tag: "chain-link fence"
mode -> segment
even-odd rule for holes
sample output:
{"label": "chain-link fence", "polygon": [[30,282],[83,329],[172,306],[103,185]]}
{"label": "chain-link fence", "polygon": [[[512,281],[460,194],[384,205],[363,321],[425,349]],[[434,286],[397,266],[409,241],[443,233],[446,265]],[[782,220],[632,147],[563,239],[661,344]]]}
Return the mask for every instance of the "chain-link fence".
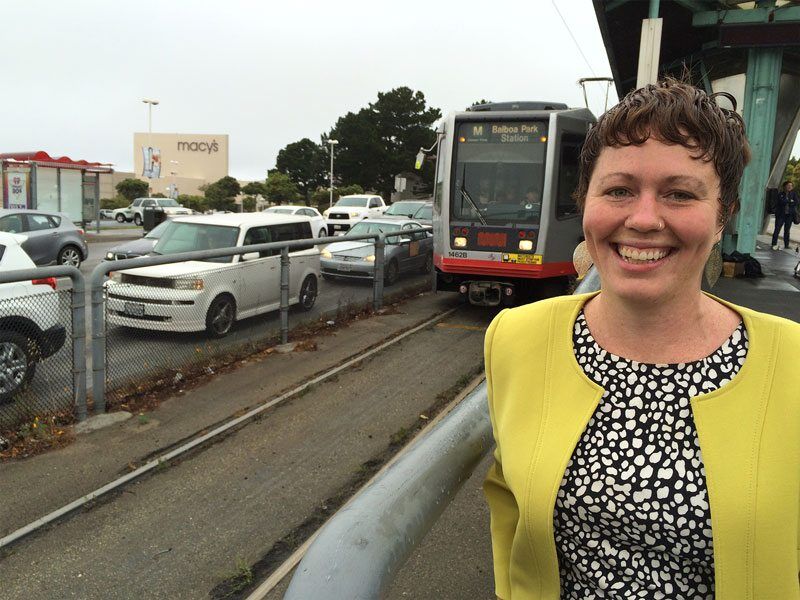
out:
{"label": "chain-link fence", "polygon": [[[265,257],[233,264],[229,256],[202,262],[178,263],[154,269],[142,269],[114,273],[106,286],[106,399],[111,406],[123,404],[130,398],[180,383],[184,379],[203,371],[221,360],[227,361],[259,348],[279,334],[281,281],[280,254],[269,254]],[[289,303],[310,308],[316,299],[318,280],[318,255],[305,256],[301,254],[290,257],[289,276]],[[237,322],[245,319],[246,323],[237,326]]]}
{"label": "chain-link fence", "polygon": [[11,429],[22,423],[33,421],[37,417],[64,416],[71,419],[75,398],[73,352],[71,341],[73,324],[70,290],[55,290],[55,280],[46,280],[34,286],[30,281],[3,284],[0,294],[0,430]]}

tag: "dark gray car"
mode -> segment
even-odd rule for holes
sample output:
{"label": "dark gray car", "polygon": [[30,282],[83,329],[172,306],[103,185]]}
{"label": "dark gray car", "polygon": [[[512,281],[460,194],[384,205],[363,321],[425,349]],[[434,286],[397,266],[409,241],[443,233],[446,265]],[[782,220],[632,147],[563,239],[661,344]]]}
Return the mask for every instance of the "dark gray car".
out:
{"label": "dark gray car", "polygon": [[28,209],[0,209],[0,231],[25,235],[28,239],[21,246],[37,266],[55,264],[79,267],[82,262],[88,258],[88,247],[82,230],[78,229],[66,215],[60,213]]}
{"label": "dark gray car", "polygon": [[[391,218],[365,219],[355,224],[344,237],[343,241],[330,244],[322,250],[320,260],[322,276],[327,279],[341,278],[358,279],[370,279],[374,278],[375,248],[373,240],[348,240],[347,237],[377,233],[391,233],[417,229],[422,226],[414,220]],[[430,273],[433,266],[433,242],[431,233],[425,231],[398,235],[387,238],[384,253],[384,283],[391,286],[398,278],[401,273],[408,272]]]}
{"label": "dark gray car", "polygon": [[128,258],[133,258],[149,254],[158,240],[159,240],[167,226],[171,223],[171,220],[165,220],[154,228],[141,238],[121,244],[110,249],[105,256],[103,260],[120,260]]}

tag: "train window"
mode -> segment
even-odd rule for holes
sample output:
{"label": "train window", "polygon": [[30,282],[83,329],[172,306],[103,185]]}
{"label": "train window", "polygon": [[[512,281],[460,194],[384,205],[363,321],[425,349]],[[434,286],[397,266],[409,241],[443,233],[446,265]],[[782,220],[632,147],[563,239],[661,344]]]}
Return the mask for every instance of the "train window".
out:
{"label": "train window", "polygon": [[572,133],[563,133],[561,139],[561,145],[556,207],[556,217],[560,219],[572,217],[578,214],[578,208],[572,197],[572,193],[577,186],[578,178],[580,151],[585,138],[581,135]]}

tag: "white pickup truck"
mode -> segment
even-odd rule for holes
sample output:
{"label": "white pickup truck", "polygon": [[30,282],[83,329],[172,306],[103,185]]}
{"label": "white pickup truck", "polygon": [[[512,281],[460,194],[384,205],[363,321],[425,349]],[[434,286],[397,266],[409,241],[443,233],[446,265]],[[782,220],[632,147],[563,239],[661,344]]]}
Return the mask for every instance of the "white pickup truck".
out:
{"label": "white pickup truck", "polygon": [[356,223],[368,217],[380,217],[388,208],[382,197],[376,195],[360,194],[340,197],[336,204],[323,212],[328,228],[328,235],[336,235],[345,233]]}

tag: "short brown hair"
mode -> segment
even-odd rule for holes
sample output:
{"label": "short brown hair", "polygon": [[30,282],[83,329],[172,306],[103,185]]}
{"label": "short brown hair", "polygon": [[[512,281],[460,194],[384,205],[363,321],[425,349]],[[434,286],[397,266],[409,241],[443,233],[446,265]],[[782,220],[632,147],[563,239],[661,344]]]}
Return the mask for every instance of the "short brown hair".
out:
{"label": "short brown hair", "polygon": [[[679,144],[696,153],[696,158],[712,162],[720,179],[720,223],[724,225],[739,209],[738,189],[744,168],[749,161],[751,153],[746,137],[743,119],[735,111],[735,99],[727,93],[707,94],[702,90],[671,77],[629,93],[615,106],[602,115],[589,132],[581,151],[579,181],[573,196],[579,207],[583,209],[591,177],[599,155],[604,148],[644,144],[651,136],[670,144]],[[721,108],[714,99],[721,95],[729,98],[733,105],[732,109]]]}

